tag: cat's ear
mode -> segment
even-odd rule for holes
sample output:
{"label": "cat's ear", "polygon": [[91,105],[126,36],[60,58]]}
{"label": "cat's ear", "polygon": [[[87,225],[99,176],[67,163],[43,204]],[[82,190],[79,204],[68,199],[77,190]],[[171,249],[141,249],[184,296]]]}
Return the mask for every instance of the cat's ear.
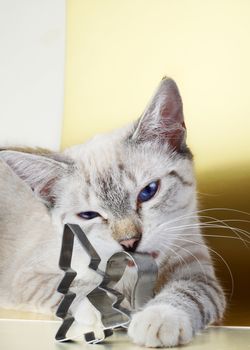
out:
{"label": "cat's ear", "polygon": [[171,78],[163,78],[157,90],[142,116],[132,137],[135,140],[139,142],[144,141],[157,141],[163,143],[168,143],[172,149],[180,152],[185,149],[186,129],[184,121],[182,101],[177,85]]}
{"label": "cat's ear", "polygon": [[52,207],[56,199],[55,186],[57,181],[68,173],[74,164],[67,158],[60,154],[51,154],[43,156],[14,151],[1,151],[0,156],[12,169],[15,173],[29,185],[36,195],[40,197],[47,206]]}

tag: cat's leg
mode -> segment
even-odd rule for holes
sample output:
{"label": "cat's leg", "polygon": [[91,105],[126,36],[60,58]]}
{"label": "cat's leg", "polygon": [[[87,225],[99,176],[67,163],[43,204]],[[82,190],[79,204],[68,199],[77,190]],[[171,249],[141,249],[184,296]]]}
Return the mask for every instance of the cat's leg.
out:
{"label": "cat's leg", "polygon": [[[56,291],[64,275],[62,272],[48,273],[41,271],[26,271],[26,273],[18,273],[13,281],[10,291],[9,300],[5,304],[11,308],[34,312],[44,313],[50,316],[55,315],[58,307],[64,296],[64,295]],[[91,284],[86,282],[84,279],[75,279],[69,289],[72,293],[76,293],[76,297],[69,309],[69,311],[75,319],[75,334],[82,335],[87,332],[94,331],[96,336],[99,337],[103,337],[103,325],[102,325],[100,312],[92,305],[86,296],[91,288]],[[93,289],[98,283],[98,278],[96,282],[92,287]],[[92,279],[94,280],[95,275]]]}
{"label": "cat's leg", "polygon": [[[158,294],[145,306],[143,310],[134,314],[128,330],[129,335],[135,343],[149,347],[169,347],[187,343],[190,341],[197,331],[205,328],[208,324],[219,321],[222,318],[225,307],[225,298],[222,290],[212,271],[212,266],[204,266],[203,271],[199,273],[196,271],[201,267],[196,268],[192,265],[183,267],[181,273],[175,272],[179,276],[178,280],[172,276],[170,280],[163,286]],[[196,270],[193,274],[189,271]]]}
{"label": "cat's leg", "polygon": [[72,305],[70,309],[75,320],[75,332],[82,334],[90,332],[94,332],[96,338],[102,339],[104,335],[104,326],[103,326],[100,312],[93,306],[87,297],[82,297],[75,301]]}
{"label": "cat's leg", "polygon": [[63,276],[60,272],[49,272],[24,269],[19,269],[9,283],[9,289],[5,286],[5,293],[3,307],[17,309],[27,311],[43,313],[49,315],[53,315],[63,297],[61,293],[57,292],[57,288]]}

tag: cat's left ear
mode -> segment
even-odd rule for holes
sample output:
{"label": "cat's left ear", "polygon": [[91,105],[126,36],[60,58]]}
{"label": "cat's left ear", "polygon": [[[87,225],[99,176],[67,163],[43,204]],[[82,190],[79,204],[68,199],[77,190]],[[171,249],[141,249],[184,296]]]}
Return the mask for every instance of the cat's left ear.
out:
{"label": "cat's left ear", "polygon": [[134,133],[132,138],[138,142],[149,141],[156,141],[162,143],[168,143],[172,150],[179,152],[182,152],[186,147],[185,143],[186,137],[186,129],[184,121],[182,100],[176,83],[171,78],[163,78],[157,90],[148,106],[144,112]]}

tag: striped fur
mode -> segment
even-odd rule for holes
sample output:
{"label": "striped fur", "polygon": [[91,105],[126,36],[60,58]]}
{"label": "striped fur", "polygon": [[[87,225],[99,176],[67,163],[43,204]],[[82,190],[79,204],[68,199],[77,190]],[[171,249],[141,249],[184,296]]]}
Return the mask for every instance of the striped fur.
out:
{"label": "striped fur", "polygon": [[[195,333],[210,324],[222,320],[225,304],[224,294],[216,278],[208,248],[202,237],[197,212],[196,189],[192,156],[185,142],[186,130],[183,118],[181,99],[175,83],[170,79],[164,79],[149,106],[137,123],[105,135],[99,135],[83,145],[73,147],[60,154],[20,149],[0,152],[0,156],[4,162],[0,162],[1,183],[0,220],[1,229],[0,252],[3,258],[0,263],[1,282],[0,289],[2,307],[20,308],[49,313],[53,311],[60,301],[60,296],[55,291],[61,276],[57,263],[63,224],[68,222],[79,224],[102,257],[102,269],[110,255],[123,249],[120,243],[135,239],[140,240],[136,251],[149,253],[154,257],[159,267],[159,274],[155,290],[155,297],[141,310],[137,310],[133,316],[128,333],[135,343],[151,347],[161,347],[172,346],[189,342]],[[99,283],[98,277],[87,269],[88,260],[76,242],[73,266],[79,273],[73,287],[78,296],[72,307],[72,311],[80,324],[100,327],[100,316],[83,297],[93,286]],[[134,267],[127,267],[124,277],[116,286],[127,296],[125,303],[129,306],[132,286],[134,282]],[[139,192],[153,180],[160,184],[157,192],[150,200],[143,203],[137,199]],[[96,211],[100,215],[91,220],[81,219],[78,214],[86,211]]]}

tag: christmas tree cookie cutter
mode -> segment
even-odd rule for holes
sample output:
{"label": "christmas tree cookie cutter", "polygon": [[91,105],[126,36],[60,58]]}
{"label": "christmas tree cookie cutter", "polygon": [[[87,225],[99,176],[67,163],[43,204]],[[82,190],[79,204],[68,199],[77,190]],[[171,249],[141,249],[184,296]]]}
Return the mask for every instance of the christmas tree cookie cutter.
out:
{"label": "christmas tree cookie cutter", "polygon": [[94,344],[102,341],[107,337],[113,335],[113,329],[119,327],[128,327],[131,317],[131,311],[121,306],[124,296],[112,287],[121,279],[128,264],[135,267],[136,271],[136,281],[132,290],[130,303],[133,310],[138,310],[148,301],[154,296],[154,288],[157,277],[158,270],[155,260],[149,254],[122,252],[115,253],[109,259],[107,263],[105,272],[99,269],[99,265],[102,260],[80,227],[74,224],[66,224],[64,228],[59,264],[60,269],[64,271],[64,275],[58,287],[57,291],[65,295],[57,308],[56,315],[62,319],[62,323],[57,332],[55,338],[59,341],[67,340],[67,332],[75,320],[69,309],[76,296],[70,289],[71,284],[78,273],[72,269],[71,264],[75,235],[82,247],[89,256],[90,260],[88,267],[93,270],[102,277],[101,283],[90,292],[86,296],[96,309],[100,312],[104,330],[104,337],[101,339],[97,338],[94,332],[85,333],[84,335],[86,342]]}

